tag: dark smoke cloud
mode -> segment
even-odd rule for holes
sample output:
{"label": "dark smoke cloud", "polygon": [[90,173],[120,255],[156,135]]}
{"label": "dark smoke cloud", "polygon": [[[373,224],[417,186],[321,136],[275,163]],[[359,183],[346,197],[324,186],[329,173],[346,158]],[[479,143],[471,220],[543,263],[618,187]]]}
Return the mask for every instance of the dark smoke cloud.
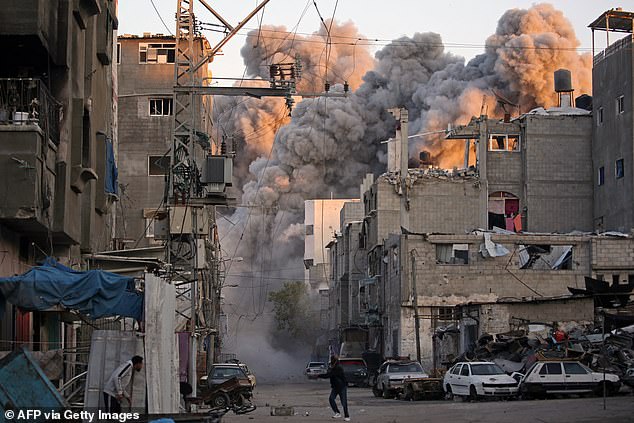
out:
{"label": "dark smoke cloud", "polygon": [[[285,118],[278,99],[254,100],[232,99],[216,101],[217,124],[239,141],[238,169],[242,203],[260,207],[238,210],[231,220],[238,223],[225,243],[232,245],[240,244],[239,253],[256,266],[285,268],[291,263],[301,263],[302,257],[304,199],[328,198],[332,192],[337,198],[358,197],[358,185],[367,172],[379,173],[385,170],[385,145],[378,143],[394,135],[395,122],[385,109],[404,106],[410,111],[410,134],[443,129],[450,123],[465,123],[484,106],[490,116],[501,116],[493,91],[518,104],[522,113],[536,106],[554,106],[553,71],[559,68],[571,69],[576,94],[590,92],[590,55],[580,55],[574,50],[579,43],[570,24],[561,13],[549,5],[541,4],[526,10],[513,8],[501,16],[495,33],[487,39],[485,51],[468,62],[445,51],[440,35],[432,33],[419,33],[396,40],[379,51],[373,61],[365,49],[348,45],[334,45],[330,58],[328,79],[332,82],[348,80],[355,92],[346,98],[307,98],[297,104],[290,120]],[[291,60],[299,53],[306,68],[299,90],[322,91],[325,70],[324,29],[320,28],[316,34],[306,39],[299,37],[280,40],[281,33],[273,32],[251,33],[242,51],[249,77],[267,78],[269,63]],[[461,164],[463,144],[442,141],[437,137],[416,138],[410,145],[410,155],[416,158],[422,149],[431,151],[441,166],[449,168]],[[333,23],[333,32],[358,38],[354,25]],[[283,277],[302,277],[300,271]],[[316,39],[323,43],[311,43]]]}

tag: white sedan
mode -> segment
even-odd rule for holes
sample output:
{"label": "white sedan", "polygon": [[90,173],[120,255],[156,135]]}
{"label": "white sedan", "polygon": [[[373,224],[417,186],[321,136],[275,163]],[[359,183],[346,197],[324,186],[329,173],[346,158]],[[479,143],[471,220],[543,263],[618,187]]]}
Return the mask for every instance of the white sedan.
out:
{"label": "white sedan", "polygon": [[466,397],[475,401],[478,397],[502,397],[515,396],[518,392],[519,384],[516,380],[509,376],[497,365],[491,362],[460,362],[453,366],[445,375],[443,382],[443,388],[448,397],[453,397],[455,395]]}

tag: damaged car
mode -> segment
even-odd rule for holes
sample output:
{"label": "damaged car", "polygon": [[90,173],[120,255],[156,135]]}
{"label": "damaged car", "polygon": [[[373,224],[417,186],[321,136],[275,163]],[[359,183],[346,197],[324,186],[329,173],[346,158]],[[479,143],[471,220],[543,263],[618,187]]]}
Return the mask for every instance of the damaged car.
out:
{"label": "damaged car", "polygon": [[595,372],[579,362],[575,361],[550,361],[542,362],[538,361],[531,366],[525,376],[521,377],[520,393],[523,398],[542,397],[552,394],[575,394],[594,393],[602,396],[605,388],[606,395],[613,395],[619,391],[621,384],[619,377],[613,374]]}
{"label": "damaged car", "polygon": [[518,395],[519,385],[518,381],[508,375],[496,364],[492,362],[459,362],[447,371],[443,380],[443,387],[447,397],[451,399],[454,396],[461,396],[474,401],[480,398],[489,397],[509,397]]}

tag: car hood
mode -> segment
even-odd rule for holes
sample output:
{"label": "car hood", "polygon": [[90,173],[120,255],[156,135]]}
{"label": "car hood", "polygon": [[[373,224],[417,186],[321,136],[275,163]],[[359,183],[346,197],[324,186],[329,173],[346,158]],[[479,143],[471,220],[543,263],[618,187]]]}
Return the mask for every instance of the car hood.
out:
{"label": "car hood", "polygon": [[482,383],[493,384],[500,383],[498,384],[518,383],[515,379],[505,374],[503,375],[471,375],[472,380],[477,381]]}

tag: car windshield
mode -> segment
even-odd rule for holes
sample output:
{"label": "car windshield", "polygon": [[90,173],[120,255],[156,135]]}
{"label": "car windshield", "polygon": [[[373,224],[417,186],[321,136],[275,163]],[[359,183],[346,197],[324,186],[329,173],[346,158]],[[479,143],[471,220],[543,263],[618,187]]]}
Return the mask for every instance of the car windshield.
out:
{"label": "car windshield", "polygon": [[423,369],[419,363],[404,363],[400,364],[391,364],[389,367],[389,373],[422,373]]}
{"label": "car windshield", "polygon": [[471,371],[473,375],[500,375],[505,373],[498,365],[494,364],[471,364]]}
{"label": "car windshield", "polygon": [[364,362],[360,360],[340,360],[340,363],[345,369],[350,370],[365,369],[366,367]]}

